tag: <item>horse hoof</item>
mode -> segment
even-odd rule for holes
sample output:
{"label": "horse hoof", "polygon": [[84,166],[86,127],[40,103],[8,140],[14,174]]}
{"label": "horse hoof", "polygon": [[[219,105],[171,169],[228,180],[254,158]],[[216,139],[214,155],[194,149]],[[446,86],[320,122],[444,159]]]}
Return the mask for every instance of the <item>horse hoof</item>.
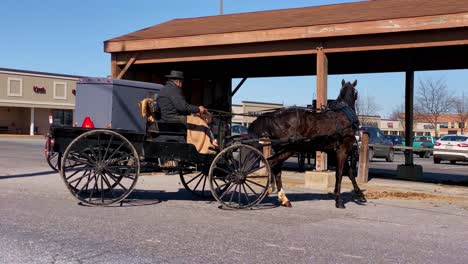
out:
{"label": "horse hoof", "polygon": [[335,208],[341,209],[345,209],[346,208],[343,202],[336,202],[335,206],[337,207]]}
{"label": "horse hoof", "polygon": [[362,197],[359,197],[357,201],[361,203],[366,203],[367,201],[367,200],[364,196],[360,196]]}
{"label": "horse hoof", "polygon": [[282,204],[282,205],[286,207],[291,208],[292,206],[291,202],[289,201],[286,202]]}

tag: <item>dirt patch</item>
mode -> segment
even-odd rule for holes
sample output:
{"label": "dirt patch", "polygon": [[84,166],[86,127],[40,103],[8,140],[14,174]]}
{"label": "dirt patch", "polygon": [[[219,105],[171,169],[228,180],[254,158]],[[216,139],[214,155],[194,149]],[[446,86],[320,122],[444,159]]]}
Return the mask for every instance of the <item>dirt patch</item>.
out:
{"label": "dirt patch", "polygon": [[389,190],[384,191],[367,191],[365,194],[366,198],[373,199],[390,199],[413,200],[427,200],[450,201],[459,201],[468,200],[467,198],[452,196],[448,196],[436,195],[424,193],[412,192],[395,191]]}

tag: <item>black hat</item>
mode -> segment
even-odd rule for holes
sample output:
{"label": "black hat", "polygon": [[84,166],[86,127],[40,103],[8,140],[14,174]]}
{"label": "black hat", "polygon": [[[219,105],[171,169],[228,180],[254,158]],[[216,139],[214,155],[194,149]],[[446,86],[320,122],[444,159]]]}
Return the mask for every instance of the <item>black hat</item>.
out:
{"label": "black hat", "polygon": [[184,75],[183,72],[179,71],[172,70],[169,75],[164,76],[170,79],[179,79],[183,80],[184,79]]}

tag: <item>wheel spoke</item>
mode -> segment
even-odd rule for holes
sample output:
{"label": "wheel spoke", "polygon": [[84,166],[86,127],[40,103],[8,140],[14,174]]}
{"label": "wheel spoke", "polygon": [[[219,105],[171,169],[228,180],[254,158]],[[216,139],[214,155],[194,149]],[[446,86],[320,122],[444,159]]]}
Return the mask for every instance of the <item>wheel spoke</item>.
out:
{"label": "wheel spoke", "polygon": [[83,184],[83,189],[82,187],[78,193],[76,193],[76,197],[77,196],[82,192],[85,187],[86,187],[86,192],[88,189],[88,187],[91,180],[92,179],[91,174],[91,172],[88,176],[87,174],[88,178],[88,180],[84,186]]}
{"label": "wheel spoke", "polygon": [[253,190],[253,189],[250,185],[245,182],[244,184],[257,196],[259,195],[254,191],[256,190]]}
{"label": "wheel spoke", "polygon": [[126,141],[122,142],[116,150],[114,150],[114,151],[110,156],[108,159],[109,160],[115,155],[126,142],[124,142]]}
{"label": "wheel spoke", "polygon": [[199,174],[186,183],[188,185],[189,184],[196,179],[201,176],[202,176],[203,173],[201,171]]}
{"label": "wheel spoke", "polygon": [[110,173],[108,172],[104,172],[108,174],[107,175],[111,177],[115,182],[116,183],[122,187],[122,190],[123,188],[126,193],[128,190],[127,188],[120,183],[121,179],[120,180],[114,176]]}
{"label": "wheel spoke", "polygon": [[226,156],[228,156],[228,159],[231,163],[233,167],[233,171],[236,171],[238,168],[237,162],[234,158],[232,152]]}
{"label": "wheel spoke", "polygon": [[203,179],[205,177],[202,176],[199,181],[198,181],[196,185],[193,189],[193,191],[195,191]]}
{"label": "wheel spoke", "polygon": [[94,145],[92,146],[91,147],[88,143],[88,146],[92,156],[96,158],[93,159],[96,161],[100,161],[98,156],[96,154],[93,149]]}
{"label": "wheel spoke", "polygon": [[248,193],[245,187],[245,184],[242,184],[243,190],[244,188],[244,192],[247,202],[247,204],[250,204],[250,200],[248,194]]}
{"label": "wheel spoke", "polygon": [[242,187],[240,183],[239,186],[238,199],[238,203],[240,207],[242,203],[241,202],[242,191]]}
{"label": "wheel spoke", "polygon": [[[88,171],[87,169],[84,174],[81,176],[73,180],[68,182],[70,184],[78,180],[87,176],[88,176],[86,171]],[[74,172],[76,173],[65,178],[67,179],[67,180],[74,176],[77,172],[80,172],[78,171],[76,172]],[[91,173],[91,171],[88,172]]]}
{"label": "wheel spoke", "polygon": [[255,176],[248,176],[246,177],[250,179],[263,178],[268,178],[270,177],[266,175],[264,176],[253,175]]}
{"label": "wheel spoke", "polygon": [[249,165],[248,169],[244,170],[241,171],[247,174],[250,174],[245,172],[247,171],[247,172],[251,171],[256,164],[261,158],[261,156],[257,156],[257,158],[251,163]]}
{"label": "wheel spoke", "polygon": [[221,189],[221,187],[223,187],[229,184],[229,182],[227,183],[225,183],[220,186],[216,183],[216,180],[215,182],[219,189]]}
{"label": "wheel spoke", "polygon": [[105,152],[103,156],[103,160],[105,160],[106,157],[110,146],[112,142],[114,135],[112,134],[107,146]]}
{"label": "wheel spoke", "polygon": [[256,185],[262,188],[265,188],[265,186],[263,186],[255,182],[248,179],[246,179],[246,181]]}
{"label": "wheel spoke", "polygon": [[205,189],[206,182],[207,180],[207,176],[202,177],[204,178],[204,180],[202,190],[202,195],[204,193]]}
{"label": "wheel spoke", "polygon": [[97,135],[98,152],[98,157],[101,162],[102,160],[102,156],[101,147],[100,138],[100,134]]}
{"label": "wheel spoke", "polygon": [[112,198],[116,198],[115,197],[114,193],[113,188],[110,183],[108,179],[107,178],[106,176],[105,178],[105,173],[102,178],[103,178],[104,181],[108,187],[111,193],[112,197]]}
{"label": "wheel spoke", "polygon": [[83,179],[85,178],[83,177],[81,177],[77,183],[72,187],[75,189],[77,189],[77,187],[82,180]]}
{"label": "wheel spoke", "polygon": [[98,189],[97,184],[97,180],[98,182],[97,177],[99,175],[94,174],[94,185],[91,191],[90,195],[88,199],[89,203],[91,203],[91,200],[94,193],[95,189]]}
{"label": "wheel spoke", "polygon": [[266,167],[267,166],[261,166],[257,168],[255,168],[245,173],[247,175],[248,175],[257,171]]}
{"label": "wheel spoke", "polygon": [[[230,191],[235,184],[231,184],[233,185],[230,185],[226,191],[224,192],[223,193],[219,198],[221,200],[225,195],[226,194],[229,192],[229,189]],[[229,183],[224,184],[226,185]]]}
{"label": "wheel spoke", "polygon": [[[68,180],[74,176],[81,171],[83,170],[79,169],[77,170],[72,174],[67,177],[66,176],[66,180]],[[89,169],[89,167],[85,168],[82,169],[85,169],[85,174]]]}
{"label": "wheel spoke", "polygon": [[94,163],[97,161],[94,159],[86,153],[85,154],[85,150],[84,150],[82,151],[78,153],[76,153],[80,156],[81,156],[87,160],[92,163]]}
{"label": "wheel spoke", "polygon": [[234,188],[234,192],[233,190],[231,196],[229,200],[229,204],[231,204],[235,193],[237,189],[238,184],[237,186],[237,184],[233,184],[237,187]]}
{"label": "wheel spoke", "polygon": [[[76,162],[75,164],[70,165],[66,166],[65,164],[64,170],[65,169],[67,170],[72,169],[74,168],[79,169],[84,167],[78,167],[79,166],[86,166],[90,167],[94,166],[94,164],[88,163],[81,163],[81,164]],[[78,168],[76,168],[77,166]],[[67,160],[68,162],[68,159]]]}

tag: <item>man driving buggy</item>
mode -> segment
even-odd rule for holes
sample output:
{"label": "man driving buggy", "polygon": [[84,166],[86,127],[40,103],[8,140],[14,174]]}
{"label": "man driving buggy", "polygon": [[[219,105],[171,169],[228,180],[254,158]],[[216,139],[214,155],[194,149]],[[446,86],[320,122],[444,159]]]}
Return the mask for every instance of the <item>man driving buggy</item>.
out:
{"label": "man driving buggy", "polygon": [[183,72],[173,70],[166,76],[168,80],[165,86],[161,90],[157,99],[157,106],[159,110],[161,122],[172,122],[177,121],[186,124],[187,128],[187,143],[193,144],[199,153],[208,154],[215,153],[218,147],[216,142],[212,137],[211,131],[208,126],[209,115],[208,112],[204,106],[197,106],[189,104],[182,95],[182,88],[184,77]]}
{"label": "man driving buggy", "polygon": [[198,106],[188,104],[182,94],[182,88],[184,77],[183,72],[179,71],[171,71],[170,75],[164,76],[169,79],[164,87],[163,87],[158,96],[158,102],[157,102],[161,116],[161,120],[166,122],[171,121],[180,121],[186,124],[186,116],[193,114],[206,114],[207,112],[204,106]]}

